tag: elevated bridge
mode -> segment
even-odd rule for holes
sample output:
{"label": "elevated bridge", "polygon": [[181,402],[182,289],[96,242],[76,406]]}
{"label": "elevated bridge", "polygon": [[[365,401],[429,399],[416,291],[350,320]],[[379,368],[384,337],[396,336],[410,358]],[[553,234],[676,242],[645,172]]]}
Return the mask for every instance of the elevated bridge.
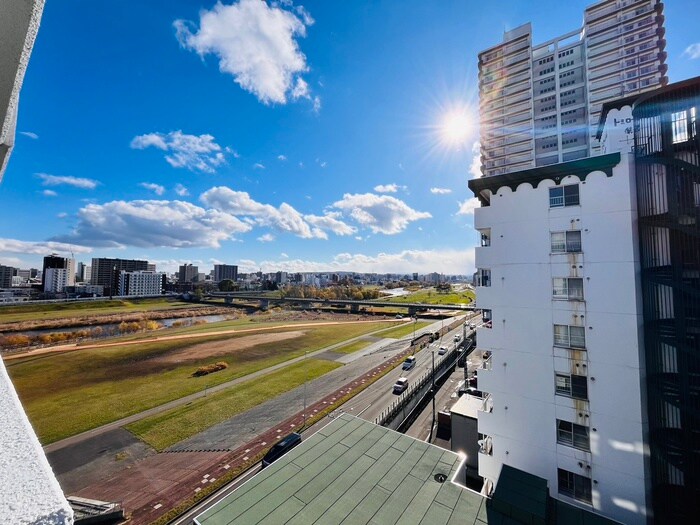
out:
{"label": "elevated bridge", "polygon": [[477,309],[471,304],[436,304],[414,303],[401,303],[378,300],[352,300],[330,299],[287,297],[282,298],[268,295],[236,292],[212,292],[206,295],[211,298],[223,298],[226,304],[231,304],[235,301],[258,302],[263,309],[268,308],[270,303],[279,304],[287,304],[306,305],[310,307],[327,306],[335,306],[350,307],[351,311],[358,312],[361,307],[400,308],[407,308],[409,316],[418,312],[430,310],[463,311],[473,311]]}

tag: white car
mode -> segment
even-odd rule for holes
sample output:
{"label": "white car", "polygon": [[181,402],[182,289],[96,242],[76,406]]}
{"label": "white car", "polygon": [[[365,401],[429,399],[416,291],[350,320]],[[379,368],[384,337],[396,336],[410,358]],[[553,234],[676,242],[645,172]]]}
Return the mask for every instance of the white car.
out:
{"label": "white car", "polygon": [[408,386],[408,378],[404,377],[400,377],[394,385],[393,388],[393,393],[396,394],[400,394],[405,391]]}
{"label": "white car", "polygon": [[439,348],[438,355],[443,355],[447,353],[447,347],[443,346],[442,346]]}

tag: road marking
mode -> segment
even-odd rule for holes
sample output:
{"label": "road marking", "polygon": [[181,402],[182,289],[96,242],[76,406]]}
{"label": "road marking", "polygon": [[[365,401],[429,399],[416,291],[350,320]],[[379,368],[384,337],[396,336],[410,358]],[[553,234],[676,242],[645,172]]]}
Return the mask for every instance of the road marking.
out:
{"label": "road marking", "polygon": [[156,510],[162,507],[162,504],[159,503],[152,508],[155,510]]}

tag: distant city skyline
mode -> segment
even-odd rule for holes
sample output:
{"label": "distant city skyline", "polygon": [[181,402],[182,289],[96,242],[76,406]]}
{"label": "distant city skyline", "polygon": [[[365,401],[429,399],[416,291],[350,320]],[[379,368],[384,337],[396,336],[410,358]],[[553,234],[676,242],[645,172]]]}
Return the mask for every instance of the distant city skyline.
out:
{"label": "distant city skyline", "polygon": [[[40,269],[42,258],[52,252],[86,262],[95,256],[147,260],[169,274],[187,262],[204,269],[219,264],[236,264],[242,274],[255,271],[472,274],[477,235],[473,228],[473,211],[477,204],[465,184],[478,173],[478,52],[502,41],[504,31],[532,21],[535,42],[545,41],[580,25],[583,8],[592,2],[509,2],[481,5],[477,13],[468,2],[450,1],[427,5],[416,1],[332,4],[320,1],[267,3],[250,0],[227,3],[154,0],[143,5],[89,4],[70,0],[47,4],[22,91],[15,149],[0,188],[0,265]],[[670,82],[700,74],[700,43],[686,19],[694,6],[689,0],[670,3],[664,9]],[[271,43],[251,26],[280,37]],[[264,70],[256,66],[263,58],[274,67]]]}

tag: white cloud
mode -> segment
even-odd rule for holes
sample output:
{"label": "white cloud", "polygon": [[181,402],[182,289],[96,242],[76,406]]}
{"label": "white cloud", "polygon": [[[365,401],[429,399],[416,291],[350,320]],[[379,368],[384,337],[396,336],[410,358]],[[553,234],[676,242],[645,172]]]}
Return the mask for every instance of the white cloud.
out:
{"label": "white cloud", "polygon": [[36,173],[37,176],[42,179],[42,185],[45,186],[67,185],[83,189],[95,189],[99,183],[98,181],[90,179],[70,176],[57,176],[44,173]]}
{"label": "white cloud", "polygon": [[317,114],[319,113],[322,107],[322,105],[321,100],[319,96],[315,96],[313,99],[313,112]]}
{"label": "white cloud", "polygon": [[261,226],[271,227],[283,232],[288,232],[303,238],[327,238],[326,234],[318,228],[311,228],[299,212],[287,203],[283,203],[277,208],[271,205],[260,203],[252,199],[247,192],[236,191],[224,186],[212,188],[201,195],[200,200],[208,206],[226,213],[243,217],[243,221]]}
{"label": "white cloud", "polygon": [[35,140],[39,138],[39,137],[36,133],[28,131],[20,131],[19,134],[23,135]]}
{"label": "white cloud", "polygon": [[457,213],[459,215],[473,215],[475,209],[480,207],[480,203],[476,196],[465,201],[460,203],[459,209]]}
{"label": "white cloud", "polygon": [[165,187],[154,183],[149,183],[143,182],[138,185],[144,188],[154,192],[155,194],[159,196],[163,195],[165,191]]}
{"label": "white cloud", "polygon": [[278,154],[277,159],[281,161],[286,161],[287,159],[288,158],[284,155],[279,155]]}
{"label": "white cloud", "polygon": [[188,190],[185,186],[180,183],[179,183],[175,186],[174,190],[177,195],[182,196],[186,196],[190,195]]}
{"label": "white cloud", "polygon": [[263,242],[271,242],[275,240],[275,236],[269,233],[267,233],[257,238],[258,241]]}
{"label": "white cloud", "polygon": [[230,214],[217,210],[205,209],[184,201],[150,200],[137,200],[133,201],[114,201],[103,204],[89,204],[78,212],[79,223],[71,234],[55,238],[58,241],[79,243],[83,245],[119,247],[129,246],[146,247],[203,247],[218,248],[221,241],[230,239],[237,233],[249,231],[251,227]]}
{"label": "white cloud", "polygon": [[379,193],[395,193],[398,191],[399,187],[397,184],[393,183],[392,184],[380,185],[378,185],[374,187],[374,191],[378,192]]}
{"label": "white cloud", "polygon": [[438,195],[444,194],[448,194],[452,193],[452,190],[448,188],[444,188],[434,187],[429,190],[433,194],[440,194]]}
{"label": "white cloud", "polygon": [[64,218],[68,217],[68,213],[64,212],[61,212],[57,214],[57,218],[63,219]]}
{"label": "white cloud", "polygon": [[319,272],[352,271],[365,273],[422,273],[439,272],[447,274],[464,274],[468,275],[474,273],[474,248],[469,248],[462,250],[407,250],[396,253],[381,253],[374,255],[342,253],[336,255],[329,261],[315,261],[299,259],[288,259],[282,258],[276,261],[268,260],[261,261],[245,260],[239,260],[239,269],[243,272],[254,272],[261,268],[263,272],[281,271],[294,272]]}
{"label": "white cloud", "polygon": [[[214,137],[208,134],[196,135],[185,134],[180,130],[167,133],[150,133],[134,137],[129,146],[134,149],[145,149],[151,146],[166,152],[165,159],[170,165],[176,168],[185,168],[191,171],[199,171],[209,173],[214,173],[217,167],[226,162],[224,151],[221,146],[214,141]],[[226,152],[235,153],[230,148],[226,148]]]}
{"label": "white cloud", "polygon": [[298,12],[302,18],[278,5],[271,5],[259,0],[241,0],[231,5],[217,4],[210,10],[200,10],[199,29],[195,24],[182,20],[174,21],[177,39],[184,48],[195,51],[202,57],[210,53],[218,56],[220,72],[232,75],[236,83],[245,90],[252,93],[264,104],[276,103],[285,104],[288,96],[310,98],[307,84],[300,75],[308,71],[305,55],[300,50],[296,38],[306,36],[306,26],[313,24],[313,19],[304,11]]}
{"label": "white cloud", "polygon": [[289,257],[289,255],[283,252],[279,254],[281,255],[280,256],[285,259],[288,259]]}
{"label": "white cloud", "polygon": [[696,59],[700,58],[700,43],[695,43],[690,45],[684,50],[683,55],[687,55],[690,59]]}
{"label": "white cloud", "polygon": [[472,145],[472,160],[470,164],[469,173],[472,178],[478,178],[482,176],[481,167],[481,158],[480,147],[481,147],[479,142],[474,142]]}
{"label": "white cloud", "polygon": [[253,166],[254,169],[265,169],[265,166],[261,163],[255,163]]}
{"label": "white cloud", "polygon": [[54,197],[58,195],[57,192],[56,192],[52,190],[46,189],[41,193],[45,196],[50,197]]}
{"label": "white cloud", "polygon": [[308,215],[303,216],[305,220],[317,228],[330,231],[335,234],[341,236],[349,235],[355,233],[357,229],[340,220],[342,214],[336,213],[326,213],[324,216]]}
{"label": "white cloud", "polygon": [[29,254],[40,255],[47,255],[51,253],[68,254],[72,252],[77,253],[90,253],[93,249],[82,246],[77,246],[60,242],[46,241],[24,241],[4,238],[0,238],[0,252],[5,252]]}
{"label": "white cloud", "polygon": [[335,202],[332,207],[339,209],[363,226],[368,227],[375,233],[394,234],[404,231],[410,222],[433,217],[430,213],[413,210],[404,202],[392,196],[368,194],[345,194],[342,200]]}

